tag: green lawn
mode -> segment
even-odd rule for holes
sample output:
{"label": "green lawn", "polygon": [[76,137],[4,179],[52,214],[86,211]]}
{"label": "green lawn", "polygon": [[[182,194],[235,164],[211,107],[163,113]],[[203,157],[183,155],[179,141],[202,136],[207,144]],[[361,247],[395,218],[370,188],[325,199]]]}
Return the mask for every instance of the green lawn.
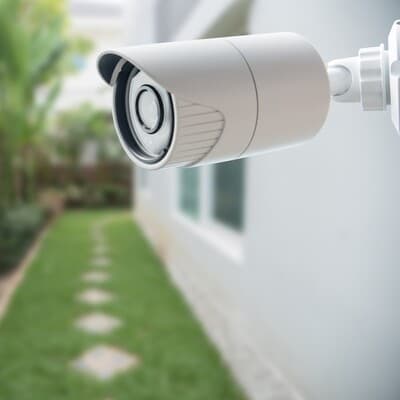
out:
{"label": "green lawn", "polygon": [[[8,312],[0,324],[0,400],[57,400],[62,399],[81,400],[145,400],[231,400],[244,398],[225,367],[216,351],[210,343],[178,292],[171,284],[161,264],[128,214],[119,212],[68,212],[56,222],[46,239],[36,259],[16,293]],[[118,346],[139,356],[142,364],[135,371],[122,374],[110,381],[98,382],[87,376],[82,376],[71,368],[70,362],[91,346],[102,343]],[[94,224],[106,217],[109,221],[105,226],[105,235],[112,264],[108,270],[112,275],[111,282],[95,285],[103,287],[116,295],[116,300],[108,305],[99,307],[87,306],[75,300],[78,293],[89,285],[81,280],[82,274],[93,268],[90,263],[93,246],[91,231]],[[91,336],[76,329],[72,322],[78,317],[93,309],[104,311],[122,319],[125,325],[106,336]]]}

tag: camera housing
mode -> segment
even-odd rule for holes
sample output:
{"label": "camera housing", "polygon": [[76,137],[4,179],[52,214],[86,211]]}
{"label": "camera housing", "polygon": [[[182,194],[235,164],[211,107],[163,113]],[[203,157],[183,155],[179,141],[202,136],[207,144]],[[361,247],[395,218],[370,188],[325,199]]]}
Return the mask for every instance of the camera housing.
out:
{"label": "camera housing", "polygon": [[326,66],[313,46],[299,35],[291,33],[276,33],[154,44],[123,48],[102,53],[98,61],[99,72],[104,80],[114,88],[113,118],[121,144],[131,160],[143,168],[156,169],[172,166],[195,166],[245,157],[297,144],[315,136],[325,121],[330,103],[330,90]]}

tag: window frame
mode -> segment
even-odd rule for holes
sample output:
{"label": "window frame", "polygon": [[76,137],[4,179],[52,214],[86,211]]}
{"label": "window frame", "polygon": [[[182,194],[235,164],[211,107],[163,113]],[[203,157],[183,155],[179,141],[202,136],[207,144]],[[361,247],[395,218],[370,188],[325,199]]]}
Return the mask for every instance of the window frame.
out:
{"label": "window frame", "polygon": [[[208,182],[209,190],[209,209],[208,214],[209,218],[213,221],[213,225],[219,226],[223,229],[229,231],[233,235],[235,234],[241,237],[244,233],[246,228],[245,219],[246,195],[246,162],[244,159],[240,159],[240,162],[243,163],[243,188],[242,211],[241,209],[242,215],[241,228],[236,228],[233,226],[223,222],[222,220],[217,218],[216,214],[215,191],[216,168],[222,164],[214,164],[210,166],[209,178],[209,184]],[[232,162],[239,162],[239,160],[236,160]]]}
{"label": "window frame", "polygon": [[188,219],[195,223],[199,223],[203,218],[202,211],[202,199],[203,201],[202,192],[202,172],[200,167],[191,168],[191,169],[197,171],[198,175],[198,198],[197,211],[196,215],[193,215],[182,207],[182,178],[183,180],[182,174],[189,169],[178,169],[178,173],[176,175],[176,188],[177,194],[175,204],[176,204],[176,208],[179,212],[183,216]]}
{"label": "window frame", "polygon": [[[246,228],[245,223],[240,231],[224,223],[213,216],[214,181],[213,172],[214,165],[197,167],[199,172],[199,214],[197,219],[193,218],[182,210],[180,206],[181,187],[180,182],[180,169],[176,169],[175,176],[175,186],[173,191],[176,195],[173,203],[175,207],[174,213],[176,222],[177,221],[221,251],[239,265],[243,263],[243,240]],[[245,179],[243,195],[246,196],[246,172],[243,179]],[[243,218],[245,215],[246,203],[244,198],[243,205]]]}

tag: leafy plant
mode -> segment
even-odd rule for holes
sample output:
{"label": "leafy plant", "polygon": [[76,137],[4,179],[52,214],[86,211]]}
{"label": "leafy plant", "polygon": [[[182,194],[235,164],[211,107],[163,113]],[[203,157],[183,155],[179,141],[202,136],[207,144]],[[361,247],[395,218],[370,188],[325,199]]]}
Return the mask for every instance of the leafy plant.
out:
{"label": "leafy plant", "polygon": [[78,108],[66,111],[59,115],[56,122],[54,132],[50,138],[51,146],[56,157],[66,164],[78,166],[81,160],[82,155],[87,145],[92,144],[96,147],[96,161],[113,161],[125,159],[113,131],[113,126],[110,114],[102,110],[95,109],[94,107],[87,103],[79,106]]}
{"label": "leafy plant", "polygon": [[42,209],[33,205],[23,205],[0,212],[0,237],[2,238],[0,242],[0,274],[6,272],[18,262],[24,253],[26,248],[33,238],[38,229],[42,224],[44,220],[44,213]]}
{"label": "leafy plant", "polygon": [[[69,39],[66,30],[66,16],[64,0],[1,0],[0,5],[0,125],[0,179],[2,186],[0,196],[0,206],[9,206],[21,198],[18,182],[18,174],[24,173],[28,188],[26,195],[27,200],[32,200],[35,194],[35,155],[39,137],[45,126],[51,107],[59,92],[61,77],[67,72],[72,71],[71,53],[86,50],[83,42]],[[15,168],[18,159],[21,160],[19,168]],[[41,101],[38,95],[39,89],[41,93]]]}

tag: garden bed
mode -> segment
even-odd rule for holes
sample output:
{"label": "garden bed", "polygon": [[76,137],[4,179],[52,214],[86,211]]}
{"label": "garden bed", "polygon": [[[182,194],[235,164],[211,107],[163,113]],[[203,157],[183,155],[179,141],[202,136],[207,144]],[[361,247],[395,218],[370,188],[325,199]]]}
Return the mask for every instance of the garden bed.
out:
{"label": "garden bed", "polygon": [[25,254],[17,266],[0,275],[0,321],[7,310],[10,301],[16,289],[22,280],[28,267],[30,266],[38,250],[45,235],[50,228],[51,224],[50,219],[47,224],[43,227],[35,239],[29,247]]}
{"label": "garden bed", "polygon": [[23,205],[7,209],[0,212],[0,278],[9,273],[11,269],[17,266],[22,259],[30,245],[40,230],[45,224],[47,217],[46,213],[41,207],[33,205]]}

